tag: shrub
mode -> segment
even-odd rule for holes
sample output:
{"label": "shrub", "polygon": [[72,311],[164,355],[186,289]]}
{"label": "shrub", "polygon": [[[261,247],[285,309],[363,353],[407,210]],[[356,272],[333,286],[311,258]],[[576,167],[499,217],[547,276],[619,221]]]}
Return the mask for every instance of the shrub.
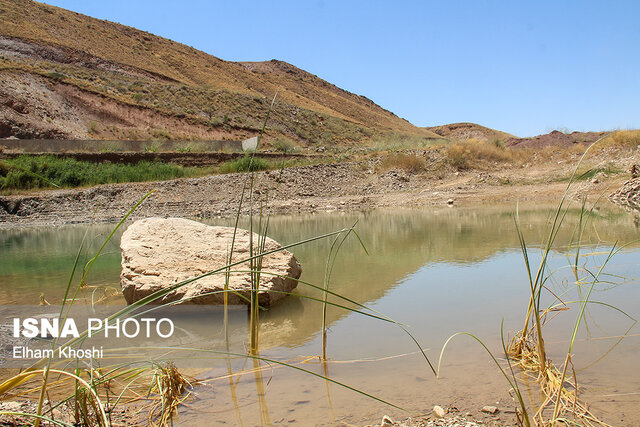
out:
{"label": "shrub", "polygon": [[383,158],[380,165],[380,170],[384,171],[392,169],[401,169],[410,173],[417,173],[426,169],[426,161],[423,156],[412,155],[401,153],[393,153]]}
{"label": "shrub", "polygon": [[176,151],[180,153],[189,153],[193,151],[193,144],[189,143],[185,144],[183,144],[179,146],[178,146]]}
{"label": "shrub", "polygon": [[67,76],[63,74],[56,72],[49,72],[47,76],[52,79],[56,81],[63,81]]}
{"label": "shrub", "polygon": [[151,144],[144,147],[144,152],[149,153],[157,153],[160,147],[160,143],[156,142],[152,142]]}
{"label": "shrub", "polygon": [[447,161],[454,167],[460,169],[466,169],[470,167],[470,160],[471,152],[464,144],[460,143],[456,143],[449,146],[446,151]]}
{"label": "shrub", "polygon": [[99,134],[98,125],[95,121],[91,121],[89,124],[88,129],[88,133],[96,135]]}
{"label": "shrub", "polygon": [[277,139],[274,144],[274,146],[276,150],[281,152],[287,154],[294,152],[296,148],[292,141],[291,141],[287,139]]}
{"label": "shrub", "polygon": [[446,152],[447,159],[451,166],[461,169],[466,169],[475,166],[479,166],[483,161],[498,162],[508,162],[516,160],[516,155],[513,150],[505,148],[492,142],[485,142],[473,139],[463,142],[457,142],[452,144],[447,147]]}
{"label": "shrub", "polygon": [[151,136],[158,139],[166,139],[168,140],[172,138],[172,137],[171,133],[163,129],[151,129],[150,132]]}

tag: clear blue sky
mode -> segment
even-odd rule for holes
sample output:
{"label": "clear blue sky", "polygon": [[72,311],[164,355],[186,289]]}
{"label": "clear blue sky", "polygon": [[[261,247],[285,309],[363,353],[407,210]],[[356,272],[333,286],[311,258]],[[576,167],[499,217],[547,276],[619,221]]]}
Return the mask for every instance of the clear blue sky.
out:
{"label": "clear blue sky", "polygon": [[620,128],[640,128],[640,1],[481,1],[363,1],[335,0],[257,1],[235,0],[212,1],[120,0],[99,1],[79,0],[45,0],[50,4],[138,28],[189,45],[226,60],[238,61],[285,60],[347,90],[368,97],[383,107],[419,126],[429,126],[454,122],[470,121],[523,136],[530,136],[554,130],[604,130]]}

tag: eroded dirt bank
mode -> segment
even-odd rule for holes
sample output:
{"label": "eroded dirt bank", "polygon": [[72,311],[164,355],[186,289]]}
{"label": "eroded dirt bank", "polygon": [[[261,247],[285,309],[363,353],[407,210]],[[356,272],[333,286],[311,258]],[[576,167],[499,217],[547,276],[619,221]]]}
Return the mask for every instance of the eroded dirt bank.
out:
{"label": "eroded dirt bank", "polygon": [[[255,181],[254,206],[259,207],[258,197],[263,201],[268,197],[271,213],[287,213],[341,210],[365,210],[389,207],[425,207],[453,203],[453,207],[486,203],[514,204],[527,201],[553,202],[559,200],[566,188],[566,180],[577,162],[577,154],[536,165],[495,164],[480,170],[459,170],[445,167],[428,167],[426,172],[413,173],[400,168],[380,170],[380,158],[365,158],[358,161],[300,167],[257,173]],[[118,221],[148,192],[155,190],[132,216],[136,218],[153,216],[199,218],[235,215],[240,201],[243,185],[247,185],[247,174],[229,174],[158,182],[104,185],[86,189],[44,191],[32,194],[0,197],[0,228]],[[587,194],[606,197],[620,187],[630,176],[628,172],[632,164],[638,162],[639,153],[635,152],[630,156],[605,156],[597,162],[615,166],[621,172],[610,174],[601,171],[593,178],[578,181],[570,190],[570,198],[580,198]],[[245,200],[241,212],[247,215],[249,203]]]}

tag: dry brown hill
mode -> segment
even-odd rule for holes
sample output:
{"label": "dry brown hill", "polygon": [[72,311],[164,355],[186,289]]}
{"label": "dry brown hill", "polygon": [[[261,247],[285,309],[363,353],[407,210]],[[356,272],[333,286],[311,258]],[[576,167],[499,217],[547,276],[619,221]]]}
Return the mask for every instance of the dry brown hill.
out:
{"label": "dry brown hill", "polygon": [[484,141],[504,141],[511,138],[516,138],[515,136],[507,133],[472,123],[454,123],[432,127],[424,128],[435,133],[444,138],[462,141],[472,139],[476,139]]}
{"label": "dry brown hill", "polygon": [[433,132],[414,126],[364,97],[343,90],[307,72],[281,61],[234,63],[217,58],[188,46],[129,27],[28,0],[0,0],[0,120],[0,136],[110,139],[188,138],[207,139],[236,139],[255,134],[266,114],[271,99],[278,90],[278,101],[268,126],[270,139],[283,138],[299,143],[350,143],[389,133],[407,134],[425,138],[438,138]]}
{"label": "dry brown hill", "polygon": [[554,147],[567,148],[576,145],[580,145],[587,146],[610,134],[610,132],[580,132],[576,131],[567,133],[555,130],[550,133],[526,138],[511,138],[505,141],[506,147],[517,148],[540,148],[550,146]]}

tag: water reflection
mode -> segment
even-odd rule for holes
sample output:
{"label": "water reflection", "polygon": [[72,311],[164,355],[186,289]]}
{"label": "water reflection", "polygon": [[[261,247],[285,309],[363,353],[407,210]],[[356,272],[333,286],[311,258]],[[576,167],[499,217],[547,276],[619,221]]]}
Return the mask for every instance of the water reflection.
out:
{"label": "water reflection", "polygon": [[[332,291],[364,304],[378,301],[395,288],[413,277],[419,276],[423,287],[437,288],[441,292],[448,292],[435,282],[438,276],[426,277],[420,273],[430,265],[441,263],[452,266],[450,274],[455,274],[460,268],[484,262],[500,254],[516,251],[518,247],[512,211],[498,208],[484,209],[437,209],[363,213],[344,215],[310,215],[272,217],[269,234],[284,245],[352,225],[357,220],[357,230],[368,250],[367,256],[355,238],[349,238],[342,247],[334,265],[331,286]],[[0,232],[2,263],[0,267],[0,301],[4,304],[37,304],[41,293],[52,303],[60,303],[78,250],[82,247],[81,266],[97,251],[114,226],[108,225],[6,230]],[[304,296],[320,298],[320,292],[301,283],[296,291],[302,297],[286,299],[268,311],[261,313],[260,349],[282,346],[296,347],[316,337],[320,329],[322,305]],[[603,210],[596,214],[592,224],[586,230],[584,241],[601,244],[632,241],[640,236],[630,216],[619,210]],[[118,289],[120,266],[119,238],[121,233],[117,233],[95,265],[87,283],[90,287],[80,293],[88,300],[96,296],[93,286]],[[326,260],[332,241],[322,240],[295,247],[293,251],[303,266],[302,279],[319,286],[323,284]],[[520,218],[528,242],[533,245],[542,241],[550,209],[520,209]],[[569,213],[557,240],[559,245],[569,244],[579,212],[575,210]],[[346,310],[328,307],[328,325],[334,324],[349,314]],[[246,318],[236,315],[233,330],[239,331],[246,326]],[[223,325],[219,310],[211,310],[211,324]],[[125,303],[120,297],[107,301],[117,306]],[[202,330],[196,318],[192,331]],[[201,332],[209,338],[212,327]],[[213,223],[229,225],[230,221],[219,220]],[[332,296],[330,301],[346,304]],[[236,345],[240,334],[234,332]]]}
{"label": "water reflection", "polygon": [[[272,217],[269,235],[284,245],[349,226],[358,221],[357,229],[370,255],[366,255],[357,240],[349,237],[340,252],[333,269],[331,289],[408,325],[433,358],[450,334],[464,330],[485,338],[488,344],[498,348],[499,324],[504,317],[507,332],[520,328],[527,301],[527,280],[518,243],[511,208],[387,210],[353,214],[325,214]],[[415,395],[428,391],[454,400],[462,388],[468,391],[470,401],[506,389],[503,379],[490,377],[496,369],[483,362],[487,355],[465,342],[451,344],[442,383],[435,384],[412,342],[393,326],[333,307],[328,310],[330,364],[309,368],[407,406],[415,405]],[[209,414],[212,408],[221,408],[216,418],[235,424],[277,423],[281,421],[323,423],[354,412],[358,399],[346,396],[340,388],[307,375],[291,375],[271,380],[273,367],[259,361],[201,358],[191,354],[182,365],[210,369],[210,376],[224,379],[213,394],[204,394],[200,405],[194,405],[195,414],[183,416],[184,423],[199,422],[198,411]],[[86,233],[83,261],[96,251],[112,227],[102,225],[36,229],[8,230],[0,232],[0,299],[6,319],[9,305],[36,304],[42,291],[49,302],[60,303],[76,253]],[[620,335],[636,333],[623,315],[602,305],[589,306],[586,327],[576,345],[576,369],[582,369],[581,381],[604,395],[613,389],[631,392],[640,380],[624,374],[640,370],[637,354],[640,344],[637,338],[620,341]],[[637,318],[640,286],[618,278],[640,276],[639,231],[631,215],[614,208],[599,210],[585,231],[581,261],[593,267],[600,264],[609,248],[614,242],[631,245],[610,264],[611,283],[598,286],[592,299],[609,303]],[[301,284],[296,291],[300,297],[289,297],[260,315],[260,355],[287,360],[320,354],[321,304],[303,297],[321,297],[320,292]],[[223,328],[224,314],[221,308],[206,307],[202,312],[181,313],[176,345],[242,353],[246,353],[248,334],[246,308],[238,307],[229,312],[228,329]],[[575,253],[568,247],[580,212],[571,210],[556,240],[558,249],[550,266],[560,274],[547,286],[566,301],[580,299],[579,292],[573,297],[564,295],[573,289],[573,273],[567,267]],[[304,268],[301,279],[321,286],[331,241],[317,241],[292,249]],[[119,286],[120,258],[118,233],[94,268],[88,286]],[[543,240],[551,208],[520,208],[520,218],[534,264],[540,252],[535,249]],[[561,360],[575,316],[557,317],[545,336],[551,357]],[[124,305],[123,299],[109,300],[108,311]],[[384,360],[373,364],[353,361],[373,358]],[[474,384],[468,384],[469,366],[473,366]],[[230,225],[232,221],[220,220],[214,224]],[[401,353],[408,356],[384,359]],[[479,408],[490,402],[478,401]]]}

